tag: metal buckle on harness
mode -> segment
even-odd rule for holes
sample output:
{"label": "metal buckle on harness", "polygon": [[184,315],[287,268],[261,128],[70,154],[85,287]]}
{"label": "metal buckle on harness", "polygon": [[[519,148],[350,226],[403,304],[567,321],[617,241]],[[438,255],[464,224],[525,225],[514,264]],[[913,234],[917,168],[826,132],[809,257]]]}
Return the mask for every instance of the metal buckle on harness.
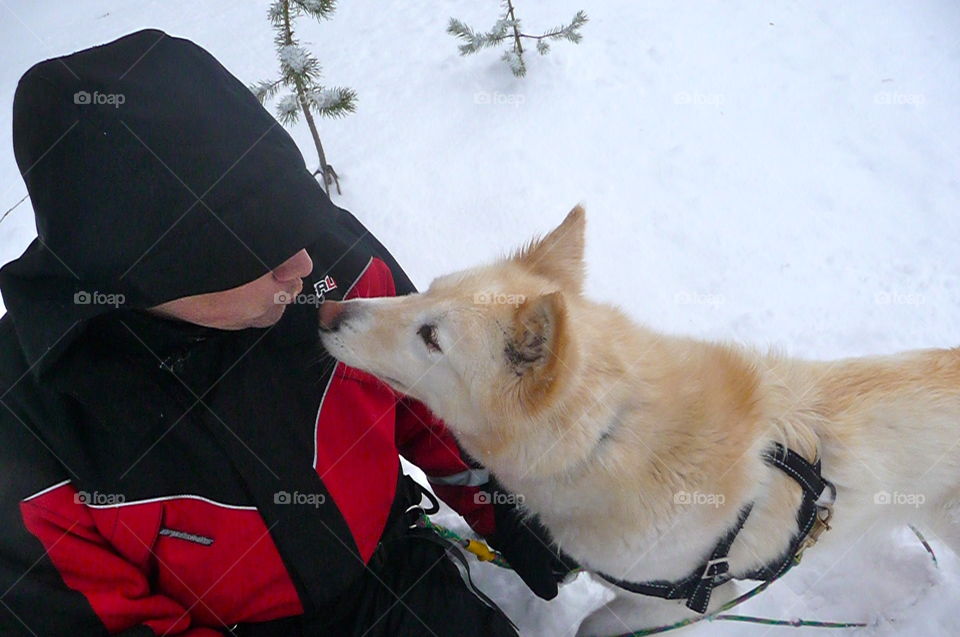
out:
{"label": "metal buckle on harness", "polygon": [[[415,528],[422,525],[421,524],[422,517],[426,514],[424,510],[419,504],[415,504],[408,507],[404,512],[404,519],[408,521],[408,528]],[[413,511],[417,511],[416,514],[411,515]]]}
{"label": "metal buckle on harness", "polygon": [[[423,526],[423,521],[426,517],[439,511],[439,503],[435,496],[426,488],[408,476],[404,475],[405,484],[408,489],[413,490],[408,494],[411,496],[409,501],[413,502],[404,510],[403,519],[407,524],[409,529],[411,529]],[[425,509],[422,505],[422,501],[424,497],[430,502],[430,507]]]}
{"label": "metal buckle on harness", "polygon": [[720,558],[712,559],[708,560],[701,575],[700,579],[711,579],[723,575],[726,571],[723,573],[711,573],[711,568],[717,564],[724,563],[727,565],[727,570],[729,570],[729,557],[722,557]]}
{"label": "metal buckle on harness", "polygon": [[823,533],[831,528],[829,522],[832,517],[833,509],[832,503],[824,505],[817,505],[817,516],[808,534],[801,543],[794,557],[795,562],[799,563],[805,550],[814,545]]}

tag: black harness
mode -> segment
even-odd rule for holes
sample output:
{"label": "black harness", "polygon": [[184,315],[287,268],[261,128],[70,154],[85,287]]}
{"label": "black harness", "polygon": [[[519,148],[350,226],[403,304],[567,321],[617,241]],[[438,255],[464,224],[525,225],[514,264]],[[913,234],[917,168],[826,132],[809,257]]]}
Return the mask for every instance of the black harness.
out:
{"label": "black harness", "polygon": [[[813,465],[794,451],[776,443],[762,454],[766,463],[783,471],[800,485],[803,491],[803,500],[797,513],[798,533],[792,538],[790,546],[781,557],[755,571],[735,577],[739,579],[771,581],[783,574],[792,564],[798,561],[803,551],[815,542],[823,531],[829,528],[828,523],[836,493],[834,485],[820,476],[821,464],[819,458]],[[734,578],[729,572],[728,552],[747,519],[753,507],[751,503],[742,508],[735,524],[718,542],[706,562],[687,577],[675,582],[651,581],[637,583],[617,579],[598,572],[600,577],[621,588],[635,593],[672,600],[687,599],[686,606],[697,613],[706,613],[713,588]]]}

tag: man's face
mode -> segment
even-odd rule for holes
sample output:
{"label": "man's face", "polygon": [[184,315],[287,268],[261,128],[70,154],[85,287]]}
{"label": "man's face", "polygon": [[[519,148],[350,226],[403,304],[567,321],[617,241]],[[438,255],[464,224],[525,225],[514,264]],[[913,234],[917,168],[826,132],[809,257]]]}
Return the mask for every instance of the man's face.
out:
{"label": "man's face", "polygon": [[303,285],[302,277],[306,276],[313,270],[313,263],[306,250],[301,250],[274,269],[261,277],[233,289],[179,298],[154,307],[149,310],[160,315],[210,327],[227,330],[239,330],[253,327],[264,328],[275,324],[282,316],[287,304],[299,294]]}

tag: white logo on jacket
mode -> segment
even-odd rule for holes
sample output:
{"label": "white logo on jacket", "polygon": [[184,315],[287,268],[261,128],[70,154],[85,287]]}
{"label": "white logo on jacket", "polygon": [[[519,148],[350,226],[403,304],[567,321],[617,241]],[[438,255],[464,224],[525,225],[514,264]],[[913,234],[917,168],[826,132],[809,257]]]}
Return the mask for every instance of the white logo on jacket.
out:
{"label": "white logo on jacket", "polygon": [[314,284],[314,288],[318,303],[323,301],[325,293],[333,290],[337,288],[337,284],[331,275],[325,275],[324,278],[318,281]]}

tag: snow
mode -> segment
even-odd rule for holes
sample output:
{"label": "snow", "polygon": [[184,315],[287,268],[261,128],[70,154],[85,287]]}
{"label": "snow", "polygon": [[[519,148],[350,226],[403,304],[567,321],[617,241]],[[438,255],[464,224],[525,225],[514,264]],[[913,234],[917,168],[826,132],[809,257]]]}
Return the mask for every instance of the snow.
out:
{"label": "snow", "polygon": [[[358,111],[344,119],[320,121],[324,146],[345,191],[335,202],[357,214],[397,257],[417,284],[425,287],[433,276],[487,260],[556,225],[573,204],[583,200],[588,212],[588,295],[623,305],[634,317],[660,329],[708,338],[729,338],[814,359],[960,344],[960,178],[960,128],[956,122],[960,93],[960,5],[950,0],[810,2],[567,0],[518,4],[518,17],[534,33],[561,23],[582,7],[590,17],[579,45],[558,41],[544,57],[528,51],[526,78],[515,78],[496,49],[461,58],[446,26],[451,15],[482,31],[499,16],[497,3],[460,0],[442,4],[355,0],[343,3],[328,23],[299,19],[297,34],[324,66],[324,81],[357,89]],[[717,622],[694,627],[689,635],[960,635],[960,561],[933,539],[941,565],[937,571],[908,530],[891,537],[868,537],[820,568],[812,559],[741,610],[770,617],[870,622],[866,630],[828,631]],[[265,2],[231,3],[225,0],[130,3],[102,0],[49,3],[3,0],[0,71],[0,211],[26,194],[10,148],[10,106],[17,79],[35,61],[90,46],[149,25],[199,42],[245,83],[276,76],[278,68]],[[565,588],[550,604],[532,597],[513,574],[478,563],[473,575],[519,624],[525,635],[572,635],[583,616],[603,603],[607,592],[583,576]],[[15,258],[35,235],[29,199],[0,223],[0,262]],[[318,162],[304,122],[291,129],[311,168]],[[448,512],[439,520],[462,530],[464,524]]]}
{"label": "snow", "polygon": [[502,59],[507,63],[513,73],[517,75],[522,75],[525,71],[525,62],[517,52],[511,49],[505,50],[502,55]]}
{"label": "snow", "polygon": [[278,58],[281,63],[289,68],[294,73],[302,73],[309,61],[309,53],[301,45],[287,45],[280,47],[278,53]]}
{"label": "snow", "polygon": [[313,89],[309,95],[309,100],[318,110],[322,111],[335,105],[340,101],[341,97],[340,93],[334,89]]}
{"label": "snow", "polygon": [[276,108],[274,113],[279,114],[284,114],[299,115],[298,110],[300,106],[297,97],[294,93],[289,93],[276,100]]}

